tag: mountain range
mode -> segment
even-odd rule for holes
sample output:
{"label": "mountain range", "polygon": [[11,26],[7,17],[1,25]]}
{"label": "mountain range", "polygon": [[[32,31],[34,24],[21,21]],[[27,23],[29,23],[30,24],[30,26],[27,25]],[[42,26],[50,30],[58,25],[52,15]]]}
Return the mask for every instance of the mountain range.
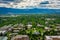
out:
{"label": "mountain range", "polygon": [[42,14],[48,13],[49,14],[55,13],[56,14],[60,14],[60,9],[40,9],[36,8],[32,9],[18,9],[10,8],[0,7],[0,14],[25,14],[23,13],[28,14],[34,14],[32,13],[37,14],[43,13]]}

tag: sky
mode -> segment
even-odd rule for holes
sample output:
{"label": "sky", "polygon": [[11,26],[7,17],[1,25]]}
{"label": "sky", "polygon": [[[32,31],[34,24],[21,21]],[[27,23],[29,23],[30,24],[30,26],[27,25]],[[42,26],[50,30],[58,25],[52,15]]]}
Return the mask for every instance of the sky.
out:
{"label": "sky", "polygon": [[[58,0],[52,0],[54,1],[50,0],[0,0],[0,14],[5,14],[9,13],[7,14],[20,13],[60,13],[60,1]],[[32,10],[31,11],[31,9],[32,9]],[[54,10],[51,10],[52,9]],[[56,9],[56,10],[55,11],[55,9]]]}
{"label": "sky", "polygon": [[37,8],[42,8],[40,7],[45,8],[51,9],[52,8],[56,9],[60,9],[60,5],[59,4],[60,2],[57,0],[52,0],[54,1],[50,0],[0,0],[0,7],[12,8],[19,9],[24,9]]}

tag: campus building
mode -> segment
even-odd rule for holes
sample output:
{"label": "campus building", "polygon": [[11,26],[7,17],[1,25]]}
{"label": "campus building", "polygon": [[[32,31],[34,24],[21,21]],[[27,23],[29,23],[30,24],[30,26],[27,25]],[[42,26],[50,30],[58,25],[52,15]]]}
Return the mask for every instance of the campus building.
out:
{"label": "campus building", "polygon": [[47,38],[44,40],[60,40],[60,36],[44,36]]}
{"label": "campus building", "polygon": [[29,37],[26,35],[18,35],[14,37],[10,40],[29,40]]}

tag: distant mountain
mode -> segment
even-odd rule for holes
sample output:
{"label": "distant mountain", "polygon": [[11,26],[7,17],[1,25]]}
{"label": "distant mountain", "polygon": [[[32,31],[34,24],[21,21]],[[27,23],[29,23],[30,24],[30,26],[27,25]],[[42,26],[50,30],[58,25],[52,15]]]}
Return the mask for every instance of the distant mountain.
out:
{"label": "distant mountain", "polygon": [[42,14],[47,13],[52,13],[50,14],[54,13],[58,14],[56,13],[60,14],[60,9],[36,9],[38,8],[30,9],[18,9],[8,8],[0,7],[0,14],[11,14],[9,13],[14,14],[18,14],[29,13],[29,14],[36,13],[34,14],[40,13],[44,13]]}

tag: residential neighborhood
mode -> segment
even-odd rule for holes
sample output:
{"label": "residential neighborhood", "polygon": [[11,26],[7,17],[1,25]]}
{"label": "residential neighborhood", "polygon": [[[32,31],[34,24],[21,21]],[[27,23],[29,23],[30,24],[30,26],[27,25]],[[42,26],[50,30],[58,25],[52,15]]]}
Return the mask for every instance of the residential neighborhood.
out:
{"label": "residential neighborhood", "polygon": [[[26,14],[28,15],[22,15],[15,17],[0,17],[0,40],[60,40],[60,16],[56,15],[52,15],[54,16],[50,15],[50,17],[48,14],[42,15],[44,14],[36,15],[30,15]],[[4,19],[4,20],[3,21],[3,19]]]}

